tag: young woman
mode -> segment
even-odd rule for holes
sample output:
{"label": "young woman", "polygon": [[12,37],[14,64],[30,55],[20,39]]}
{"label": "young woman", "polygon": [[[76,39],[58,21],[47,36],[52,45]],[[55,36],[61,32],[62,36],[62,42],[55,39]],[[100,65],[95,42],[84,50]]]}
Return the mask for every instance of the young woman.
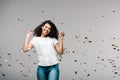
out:
{"label": "young woman", "polygon": [[[39,26],[35,28],[33,32],[31,31],[29,31],[27,32],[25,42],[23,47],[23,51],[26,52],[32,49],[33,48],[37,49],[36,50],[37,55],[39,63],[38,62],[37,75],[37,79],[40,80],[59,80],[59,64],[58,66],[59,61],[57,57],[58,54],[62,54],[63,52],[63,44],[64,32],[62,32],[58,33],[58,31],[55,25],[52,21],[48,20],[47,20],[43,22],[39,25]],[[33,34],[34,36],[31,40],[30,42],[30,38]]]}

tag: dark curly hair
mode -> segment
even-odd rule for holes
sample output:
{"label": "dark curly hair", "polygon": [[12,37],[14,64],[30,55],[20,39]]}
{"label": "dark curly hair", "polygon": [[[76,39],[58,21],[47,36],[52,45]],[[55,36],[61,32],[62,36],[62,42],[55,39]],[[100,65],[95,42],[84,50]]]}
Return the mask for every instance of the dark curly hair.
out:
{"label": "dark curly hair", "polygon": [[49,37],[58,39],[58,33],[59,33],[57,29],[55,24],[50,20],[46,20],[43,22],[34,29],[34,34],[33,35],[38,37],[41,36],[42,30],[42,26],[44,26],[47,22],[50,26],[51,24],[51,28],[50,32],[46,37],[48,36]]}

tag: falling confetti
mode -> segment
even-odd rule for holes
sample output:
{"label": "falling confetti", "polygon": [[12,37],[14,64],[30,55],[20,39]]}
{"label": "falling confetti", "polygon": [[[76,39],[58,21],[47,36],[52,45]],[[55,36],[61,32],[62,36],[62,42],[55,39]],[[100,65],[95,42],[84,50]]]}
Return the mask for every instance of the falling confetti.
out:
{"label": "falling confetti", "polygon": [[11,53],[8,53],[8,55],[11,55]]}
{"label": "falling confetti", "polygon": [[101,60],[104,61],[104,59]]}
{"label": "falling confetti", "polygon": [[33,63],[35,65],[38,63]]}
{"label": "falling confetti", "polygon": [[85,37],[85,39],[88,39],[88,37]]}
{"label": "falling confetti", "polygon": [[82,65],[82,63],[79,64]]}
{"label": "falling confetti", "polygon": [[20,22],[23,22],[20,18],[16,19]]}
{"label": "falling confetti", "polygon": [[112,12],[115,13],[114,9]]}
{"label": "falling confetti", "polygon": [[86,64],[86,62],[83,63]]}
{"label": "falling confetti", "polygon": [[105,16],[100,16],[103,17]]}
{"label": "falling confetti", "polygon": [[41,10],[42,13],[46,12],[44,11],[46,10]]}
{"label": "falling confetti", "polygon": [[88,41],[90,43],[93,41]]}
{"label": "falling confetti", "polygon": [[3,72],[2,76],[5,77],[6,76]]}
{"label": "falling confetti", "polygon": [[86,70],[85,68],[84,72],[88,71]]}
{"label": "falling confetti", "polygon": [[61,24],[64,24],[62,21]]}
{"label": "falling confetti", "polygon": [[9,64],[8,64],[8,66],[13,66]]}
{"label": "falling confetti", "polygon": [[6,60],[8,59],[4,60],[6,62],[9,60]]}
{"label": "falling confetti", "polygon": [[75,53],[75,51],[72,51],[72,53]]}
{"label": "falling confetti", "polygon": [[90,74],[87,74],[87,76],[90,76]]}
{"label": "falling confetti", "polygon": [[75,74],[77,74],[77,71],[75,71]]}
{"label": "falling confetti", "polygon": [[24,74],[23,75],[24,77],[28,77],[28,75]]}
{"label": "falling confetti", "polygon": [[0,67],[2,67],[2,64],[0,64]]}
{"label": "falling confetti", "polygon": [[118,74],[118,72],[114,72],[114,74]]}
{"label": "falling confetti", "polygon": [[96,72],[98,70],[95,69],[94,71]]}
{"label": "falling confetti", "polygon": [[77,60],[74,60],[74,62],[77,62]]}
{"label": "falling confetti", "polygon": [[20,21],[20,18],[18,18],[18,21]]}
{"label": "falling confetti", "polygon": [[20,65],[23,65],[21,62]]}

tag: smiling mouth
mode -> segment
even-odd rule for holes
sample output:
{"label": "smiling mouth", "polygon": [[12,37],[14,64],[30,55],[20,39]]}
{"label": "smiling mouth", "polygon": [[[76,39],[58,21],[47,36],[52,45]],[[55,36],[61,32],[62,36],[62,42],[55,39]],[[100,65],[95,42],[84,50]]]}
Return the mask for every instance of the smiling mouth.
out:
{"label": "smiling mouth", "polygon": [[46,30],[43,31],[47,34],[48,34],[48,31]]}

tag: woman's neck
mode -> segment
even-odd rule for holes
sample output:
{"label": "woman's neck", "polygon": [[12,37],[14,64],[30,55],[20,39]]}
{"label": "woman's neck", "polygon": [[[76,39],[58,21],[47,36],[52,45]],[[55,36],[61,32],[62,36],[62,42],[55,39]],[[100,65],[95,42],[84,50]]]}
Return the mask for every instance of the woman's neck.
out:
{"label": "woman's neck", "polygon": [[44,35],[42,33],[40,37],[45,38],[47,36]]}

